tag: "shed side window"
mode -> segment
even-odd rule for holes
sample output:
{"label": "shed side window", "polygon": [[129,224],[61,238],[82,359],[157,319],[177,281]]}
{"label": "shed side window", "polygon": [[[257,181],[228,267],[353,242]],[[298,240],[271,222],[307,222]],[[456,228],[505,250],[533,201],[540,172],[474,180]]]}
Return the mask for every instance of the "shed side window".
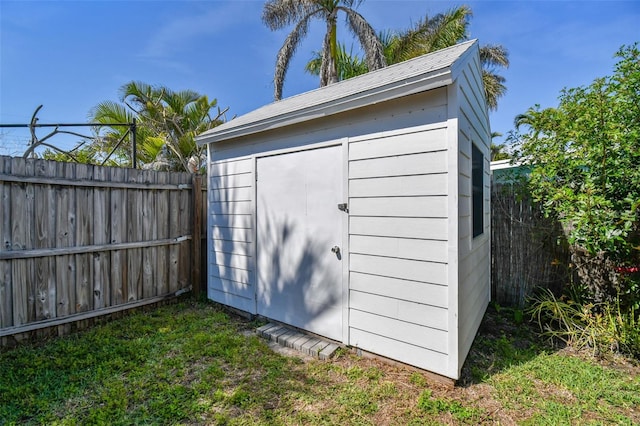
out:
{"label": "shed side window", "polygon": [[484,160],[482,152],[477,148],[475,144],[472,144],[472,211],[473,233],[474,238],[482,234],[483,232],[483,219],[484,215],[483,208],[484,203],[483,196],[483,177],[484,173],[483,166]]}

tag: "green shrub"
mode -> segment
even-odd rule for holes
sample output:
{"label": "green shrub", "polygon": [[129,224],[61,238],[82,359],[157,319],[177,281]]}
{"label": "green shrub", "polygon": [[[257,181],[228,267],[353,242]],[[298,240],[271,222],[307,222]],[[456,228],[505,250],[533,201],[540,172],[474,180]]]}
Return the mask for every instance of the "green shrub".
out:
{"label": "green shrub", "polygon": [[630,46],[624,46],[615,54],[619,59],[611,76],[596,79],[588,86],[566,89],[561,92],[558,107],[542,109],[537,105],[515,119],[517,130],[509,136],[515,147],[515,160],[530,167],[526,181],[533,200],[539,203],[545,215],[560,223],[569,244],[572,267],[577,276],[589,289],[588,298],[594,302],[622,303],[626,306],[638,303],[638,293],[630,290],[630,283],[623,271],[638,270],[640,263],[640,151],[638,147],[640,135],[640,49],[637,42]]}

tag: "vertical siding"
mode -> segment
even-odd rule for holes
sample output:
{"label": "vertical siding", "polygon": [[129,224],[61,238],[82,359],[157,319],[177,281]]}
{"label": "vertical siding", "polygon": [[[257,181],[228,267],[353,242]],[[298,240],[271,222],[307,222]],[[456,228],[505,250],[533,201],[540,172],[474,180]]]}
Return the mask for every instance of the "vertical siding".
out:
{"label": "vertical siding", "polygon": [[363,349],[442,373],[446,371],[448,347],[447,238],[447,129],[445,122],[415,129],[349,139],[349,267],[350,271],[349,316],[350,343]]}
{"label": "vertical siding", "polygon": [[209,163],[209,179],[208,192],[209,214],[208,238],[211,243],[211,249],[208,254],[208,297],[213,300],[255,314],[255,288],[256,282],[254,252],[254,196],[255,192],[254,161],[251,157],[230,160],[213,161]]}
{"label": "vertical siding", "polygon": [[[479,57],[475,55],[462,70],[458,79],[458,142],[459,146],[458,171],[458,259],[459,263],[458,278],[458,371],[460,370],[472,343],[489,301],[490,297],[490,190],[489,168],[490,150],[490,129],[480,72]],[[472,165],[471,156],[472,142],[484,153],[484,216],[483,233],[476,238],[472,238],[472,186],[471,177]]]}

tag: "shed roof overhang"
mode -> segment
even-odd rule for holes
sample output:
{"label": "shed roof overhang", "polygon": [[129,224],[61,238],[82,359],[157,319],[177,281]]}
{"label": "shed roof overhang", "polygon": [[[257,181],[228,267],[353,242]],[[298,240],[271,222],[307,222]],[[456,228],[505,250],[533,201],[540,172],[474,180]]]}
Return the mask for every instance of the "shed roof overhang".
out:
{"label": "shed roof overhang", "polygon": [[456,63],[462,57],[477,49],[477,40],[472,40],[350,79],[271,103],[207,131],[197,137],[196,141],[200,145],[225,141],[341,113],[402,97],[450,85],[456,78]]}

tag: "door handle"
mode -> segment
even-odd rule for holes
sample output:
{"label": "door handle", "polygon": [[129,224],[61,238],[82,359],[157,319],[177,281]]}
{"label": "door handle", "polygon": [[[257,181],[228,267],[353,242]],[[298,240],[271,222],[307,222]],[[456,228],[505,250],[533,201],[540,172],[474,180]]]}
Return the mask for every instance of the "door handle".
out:
{"label": "door handle", "polygon": [[336,253],[334,254],[338,254],[340,253],[340,249],[337,245],[332,248],[331,247],[331,252]]}

